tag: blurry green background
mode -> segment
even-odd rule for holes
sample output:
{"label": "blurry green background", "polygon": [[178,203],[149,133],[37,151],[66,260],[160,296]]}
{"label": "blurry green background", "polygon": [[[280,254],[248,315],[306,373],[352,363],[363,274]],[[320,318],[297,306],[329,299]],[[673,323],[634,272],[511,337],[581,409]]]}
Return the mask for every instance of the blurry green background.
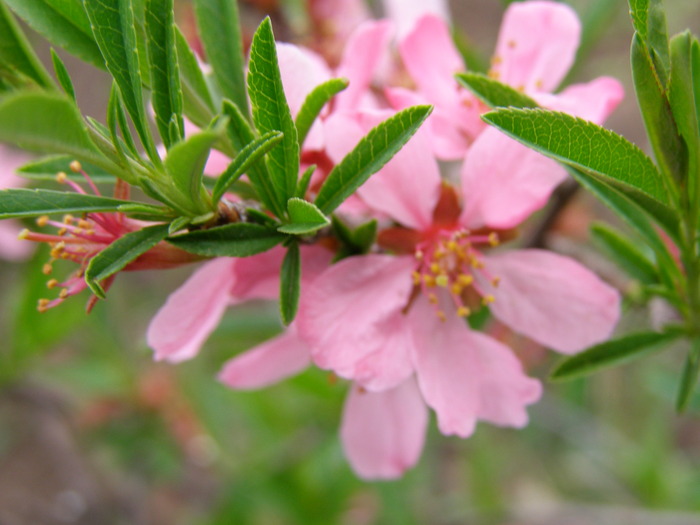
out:
{"label": "blurry green background", "polygon": [[[83,315],[86,293],[41,316],[35,310],[37,298],[47,295],[41,267],[48,255],[40,250],[28,265],[0,263],[0,525],[111,524],[148,525],[399,524],[616,525],[621,524],[700,525],[700,399],[687,415],[677,416],[673,410],[675,390],[684,352],[673,349],[589,378],[562,384],[546,383],[542,402],[530,408],[530,424],[525,430],[499,429],[483,423],[468,441],[440,436],[433,423],[420,464],[398,482],[365,483],[357,479],[346,463],[336,434],[346,387],[317,369],[261,392],[232,392],[214,380],[221,364],[230,357],[280,331],[275,305],[258,303],[230,309],[197,359],[178,366],[154,363],[143,338],[149,321],[169,294],[193,271],[189,268],[165,272],[124,274],[89,316]],[[644,147],[644,135],[631,93],[628,57],[631,29],[624,0],[579,0],[572,3],[587,23],[585,54],[570,81],[586,81],[603,74],[617,77],[627,85],[628,98],[607,124]],[[546,236],[548,246],[581,259],[628,294],[621,332],[640,328],[665,315],[663,304],[644,305],[635,294],[635,285],[589,243],[585,232],[591,217],[609,216],[585,195],[578,195]],[[504,4],[495,0],[458,0],[451,3],[456,25],[485,59],[490,55],[497,33]],[[108,92],[106,78],[68,58],[82,106],[99,118]],[[700,4],[684,0],[666,0],[672,33],[691,23],[700,31]],[[521,341],[520,352],[532,375],[544,378],[557,358]],[[252,28],[262,16],[259,4],[275,7],[276,2],[246,2],[242,9]],[[71,271],[68,264],[54,268],[59,277]]]}

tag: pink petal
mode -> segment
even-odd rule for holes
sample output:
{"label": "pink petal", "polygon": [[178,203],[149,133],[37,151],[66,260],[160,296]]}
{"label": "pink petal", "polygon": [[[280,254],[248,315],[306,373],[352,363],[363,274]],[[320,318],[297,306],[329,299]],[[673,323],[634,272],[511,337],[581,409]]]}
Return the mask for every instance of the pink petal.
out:
{"label": "pink petal", "polygon": [[219,380],[231,388],[245,390],[263,388],[300,372],[309,366],[310,362],[309,347],[300,340],[294,327],[290,325],[284,333],[249,350],[228,361],[219,375]]}
{"label": "pink petal", "polygon": [[444,434],[455,434],[461,437],[468,437],[474,430],[478,419],[483,419],[500,425],[523,426],[527,421],[526,406],[540,397],[540,384],[523,373],[521,365],[508,348],[497,341],[479,332],[472,331],[454,311],[448,312],[445,322],[440,321],[427,301],[421,299],[415,302],[409,315],[415,339],[415,366],[419,385],[426,403],[436,411],[440,431]]}
{"label": "pink petal", "polygon": [[545,94],[538,94],[535,98],[539,104],[553,110],[560,111],[597,123],[601,125],[624,98],[624,89],[618,80],[608,77],[602,77],[585,84],[578,84],[570,86],[557,95]]}
{"label": "pink petal", "polygon": [[214,259],[204,264],[177,290],[170,296],[150,323],[147,334],[148,345],[155,350],[155,359],[176,362],[184,361],[195,356],[203,343],[219,322],[229,301],[229,293],[233,280],[231,259]]}
{"label": "pink petal", "polygon": [[556,89],[572,65],[579,45],[581,29],[579,20],[574,10],[562,3],[542,1],[530,1],[511,4],[504,16],[494,57],[492,71],[498,74],[498,80],[528,92],[550,92]]}
{"label": "pink petal", "polygon": [[414,381],[409,379],[394,389],[378,393],[367,392],[354,385],[345,403],[340,432],[345,453],[354,471],[363,479],[394,479],[399,477],[408,469],[414,466],[419,458],[423,447],[428,419],[428,414]]}
{"label": "pink petal", "polygon": [[18,235],[21,229],[20,224],[13,221],[0,221],[0,258],[12,261],[20,261],[29,257],[33,250],[32,243],[25,240],[19,240]]}
{"label": "pink petal", "polygon": [[619,293],[577,262],[569,258],[542,250],[518,250],[484,257],[485,268],[492,275],[500,278],[500,284],[491,291],[496,300],[490,307],[494,315],[515,330],[542,344],[564,353],[573,353],[609,338],[619,318]]}
{"label": "pink petal", "polygon": [[387,14],[397,26],[397,30],[400,38],[407,34],[415,25],[420,18],[425,15],[431,14],[448,23],[450,19],[448,4],[446,0],[383,0],[385,10]]}
{"label": "pink petal", "polygon": [[534,211],[544,206],[555,187],[566,178],[566,171],[554,161],[518,143],[495,129],[487,129],[482,133],[469,150],[461,172],[462,191],[464,198],[464,205],[461,222],[472,229],[484,226],[507,229],[518,225]]}
{"label": "pink petal", "polygon": [[387,52],[391,29],[391,24],[387,21],[367,21],[360,25],[353,33],[347,42],[343,57],[336,73],[336,77],[346,77],[350,83],[347,89],[340,93],[335,99],[335,110],[339,111],[346,110],[357,110],[360,101],[369,88],[378,66]]}
{"label": "pink petal", "polygon": [[378,345],[383,342],[382,324],[406,306],[412,287],[411,273],[415,264],[412,257],[397,257],[381,255],[368,255],[344,259],[331,267],[308,286],[301,298],[297,322],[299,334],[311,347],[313,360],[319,367],[332,370],[342,377],[352,378],[357,364],[365,357],[378,350]]}
{"label": "pink petal", "polygon": [[309,9],[314,20],[323,24],[322,29],[323,34],[327,31],[332,34],[338,39],[343,40],[362,22],[370,18],[370,13],[364,1],[362,0],[311,0],[308,4]]}
{"label": "pink petal", "polygon": [[335,112],[328,117],[324,123],[324,128],[326,139],[326,151],[331,160],[336,164],[340,162],[357,144],[365,134],[355,114],[351,114],[346,112]]}

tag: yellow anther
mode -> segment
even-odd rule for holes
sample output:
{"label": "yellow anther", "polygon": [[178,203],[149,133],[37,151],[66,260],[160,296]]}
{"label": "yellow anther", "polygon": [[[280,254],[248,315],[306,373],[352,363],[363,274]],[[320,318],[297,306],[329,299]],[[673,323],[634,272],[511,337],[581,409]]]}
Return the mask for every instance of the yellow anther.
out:
{"label": "yellow anther", "polygon": [[427,287],[431,287],[435,286],[435,277],[431,275],[427,274],[423,274],[423,281],[424,283]]}
{"label": "yellow anther", "polygon": [[488,77],[493,78],[491,79],[497,80],[500,78],[500,74],[497,71],[491,70],[488,73]]}
{"label": "yellow anther", "polygon": [[447,243],[447,248],[449,252],[454,253],[459,249],[459,247],[458,243],[453,240],[452,240]]}
{"label": "yellow anther", "polygon": [[462,285],[458,283],[454,283],[451,287],[451,293],[456,296],[460,296],[463,290],[463,289]]}
{"label": "yellow anther", "polygon": [[59,283],[57,279],[49,279],[51,280],[47,281],[46,285],[48,289],[52,289],[56,287]]}
{"label": "yellow anther", "polygon": [[30,232],[28,229],[24,229],[20,231],[17,238],[20,240],[25,240],[29,238]]}
{"label": "yellow anther", "polygon": [[428,299],[431,304],[437,304],[438,302],[438,298],[436,294],[432,293],[428,295]]}
{"label": "yellow anther", "polygon": [[480,260],[475,257],[473,259],[472,257],[471,263],[472,267],[476,269],[481,269],[485,266],[484,265]]}
{"label": "yellow anther", "polygon": [[460,317],[467,317],[471,314],[471,310],[468,307],[464,306],[460,306],[457,311],[457,315]]}
{"label": "yellow anther", "polygon": [[501,279],[500,277],[494,277],[491,281],[492,286],[497,287],[499,286]]}
{"label": "yellow anther", "polygon": [[80,228],[87,229],[93,226],[91,222],[84,219],[80,219],[78,222],[78,225]]}
{"label": "yellow anther", "polygon": [[500,243],[499,237],[497,233],[495,232],[491,232],[488,237],[489,242],[491,246],[498,246]]}
{"label": "yellow anther", "polygon": [[495,302],[495,298],[494,296],[489,294],[482,297],[482,303],[485,305],[491,304],[491,303]]}
{"label": "yellow anther", "polygon": [[445,253],[441,248],[439,248],[434,251],[433,256],[434,259],[440,259],[444,257]]}
{"label": "yellow anther", "polygon": [[418,285],[420,284],[422,279],[420,273],[416,271],[415,270],[412,274],[412,277],[414,285]]}
{"label": "yellow anther", "polygon": [[502,63],[502,59],[500,56],[496,55],[494,56],[493,56],[491,60],[491,64],[494,66],[496,66]]}
{"label": "yellow anther", "polygon": [[63,223],[69,225],[73,223],[74,218],[72,215],[68,214],[67,214],[63,216]]}
{"label": "yellow anther", "polygon": [[460,274],[458,277],[458,283],[462,285],[463,286],[468,286],[472,284],[474,280],[473,276],[469,274]]}
{"label": "yellow anther", "polygon": [[50,255],[55,259],[60,257],[62,253],[65,248],[65,242],[61,241],[61,242],[55,244],[51,250]]}
{"label": "yellow anther", "polygon": [[50,301],[47,299],[39,299],[37,309],[40,313],[44,313],[47,309],[47,307]]}
{"label": "yellow anther", "polygon": [[82,171],[82,167],[79,161],[75,160],[70,163],[69,168],[75,173],[79,173]]}
{"label": "yellow anther", "polygon": [[73,231],[73,232],[75,235],[79,235],[83,233],[83,229],[81,228],[75,228]]}
{"label": "yellow anther", "polygon": [[444,311],[438,310],[436,313],[436,314],[440,320],[440,321],[445,322],[446,320],[446,315]]}
{"label": "yellow anther", "polygon": [[514,48],[517,46],[517,42],[514,40],[509,40],[507,44],[509,48],[513,49]]}
{"label": "yellow anther", "polygon": [[47,215],[43,215],[43,216],[38,217],[35,222],[40,227],[45,227],[49,221],[49,217]]}
{"label": "yellow anther", "polygon": [[430,271],[434,274],[439,274],[442,270],[441,266],[437,263],[432,263],[430,266]]}
{"label": "yellow anther", "polygon": [[449,279],[447,275],[445,274],[439,274],[435,279],[436,284],[440,287],[447,287],[449,283]]}
{"label": "yellow anther", "polygon": [[63,300],[67,298],[68,296],[68,290],[65,288],[64,288],[60,291],[59,296],[59,298]]}
{"label": "yellow anther", "polygon": [[424,254],[421,250],[417,250],[415,253],[415,257],[417,260],[421,260],[424,258]]}
{"label": "yellow anther", "polygon": [[544,85],[544,84],[542,79],[538,79],[535,84],[536,88],[538,89],[542,89]]}
{"label": "yellow anther", "polygon": [[67,228],[62,228],[58,230],[57,233],[60,236],[64,236],[67,232]]}
{"label": "yellow anther", "polygon": [[56,176],[56,181],[59,183],[65,183],[68,178],[67,174],[64,172],[59,172]]}
{"label": "yellow anther", "polygon": [[44,275],[48,275],[52,273],[53,268],[51,263],[45,263],[42,268],[42,272]]}

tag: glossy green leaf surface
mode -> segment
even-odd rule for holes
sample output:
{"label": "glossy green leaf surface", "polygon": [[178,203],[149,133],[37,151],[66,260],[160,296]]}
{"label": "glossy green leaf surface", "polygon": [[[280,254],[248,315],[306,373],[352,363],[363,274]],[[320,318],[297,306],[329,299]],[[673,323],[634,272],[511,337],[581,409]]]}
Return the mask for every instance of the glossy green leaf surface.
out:
{"label": "glossy green leaf surface", "polygon": [[33,190],[27,189],[6,189],[0,191],[0,219],[31,217],[54,214],[111,211],[116,211],[121,204],[128,204],[128,201],[86,194],[70,193],[40,189]]}
{"label": "glossy green leaf surface", "polygon": [[280,311],[283,323],[288,326],[295,318],[299,302],[301,283],[301,264],[300,249],[297,241],[290,244],[282,264],[280,275]]}
{"label": "glossy green leaf surface", "polygon": [[591,232],[595,240],[602,245],[609,257],[618,264],[631,276],[637,279],[644,284],[653,284],[658,282],[658,274],[653,262],[640,250],[638,246],[631,241],[625,236],[606,224],[602,223],[594,223],[591,228]]}
{"label": "glossy green leaf surface", "polygon": [[189,252],[209,257],[243,257],[265,252],[283,241],[287,236],[263,225],[251,223],[234,223],[228,225],[195,231],[169,238],[168,241],[180,248]]}
{"label": "glossy green leaf surface", "polygon": [[490,107],[536,108],[538,105],[535,101],[526,95],[507,85],[499,82],[491,78],[484,74],[474,73],[460,73],[455,76],[458,82],[473,93],[484,103]]}
{"label": "glossy green leaf surface", "polygon": [[336,78],[327,81],[314,88],[307,96],[298,113],[295,120],[299,144],[303,144],[305,139],[315,120],[319,115],[326,104],[337,94],[346,89],[349,84],[348,79]]}
{"label": "glossy green leaf surface", "polygon": [[288,211],[290,222],[278,228],[280,232],[298,235],[305,235],[313,233],[330,224],[330,221],[314,204],[299,198],[293,198],[288,201]]}

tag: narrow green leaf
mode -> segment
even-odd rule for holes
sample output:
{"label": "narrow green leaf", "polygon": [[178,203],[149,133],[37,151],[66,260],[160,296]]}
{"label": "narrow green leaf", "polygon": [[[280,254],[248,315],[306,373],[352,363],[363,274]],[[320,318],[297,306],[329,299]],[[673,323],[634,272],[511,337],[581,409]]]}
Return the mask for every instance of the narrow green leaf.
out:
{"label": "narrow green leaf", "polygon": [[294,319],[297,312],[300,294],[301,282],[301,264],[300,249],[297,242],[292,242],[288,249],[282,264],[280,275],[280,309],[282,320],[285,325],[289,325]]}
{"label": "narrow green leaf", "polygon": [[698,377],[700,373],[700,339],[694,339],[692,345],[685,362],[676,402],[676,408],[678,412],[685,412],[698,383]]}
{"label": "narrow green leaf", "polygon": [[313,164],[308,167],[304,172],[299,180],[297,185],[297,189],[294,195],[298,198],[304,199],[314,173],[317,169],[317,165]]}
{"label": "narrow green leaf", "polygon": [[285,95],[280,74],[274,37],[270,20],[266,18],[261,24],[255,34],[251,46],[248,80],[249,95],[251,100],[253,119],[258,132],[263,133],[276,130],[285,134],[280,145],[270,152],[267,158],[267,165],[277,201],[283,208],[289,198],[293,197],[295,193],[299,169],[300,154],[296,128]]}
{"label": "narrow green leaf", "polygon": [[631,359],[638,357],[647,352],[681,337],[684,333],[679,330],[669,330],[665,332],[643,332],[632,334],[594,346],[578,354],[566,358],[556,366],[550,376],[551,380],[567,380],[586,375],[606,367],[622,363]]}
{"label": "narrow green leaf", "polygon": [[634,83],[638,102],[649,140],[662,173],[666,175],[667,185],[673,185],[673,179],[679,180],[687,161],[687,149],[682,142],[674,118],[665,89],[660,83],[655,71],[646,46],[637,34],[633,39],[631,51],[631,60]]}
{"label": "narrow green leaf", "polygon": [[94,39],[88,18],[83,7],[81,0],[2,0],[33,29],[48,39],[51,43],[64,49],[70,53],[99,68],[105,69],[104,59]]}
{"label": "narrow green leaf", "polygon": [[468,72],[470,73],[459,73],[455,76],[458,82],[477,96],[483,103],[492,108],[499,107],[535,108],[539,105],[532,99],[523,93],[505,84],[499,82],[491,78],[484,74]]}
{"label": "narrow green leaf", "polygon": [[128,233],[117,239],[91,259],[86,269],[85,276],[85,281],[96,296],[105,299],[105,293],[100,284],[101,281],[118,272],[166,238],[168,234],[168,224],[158,224]]}
{"label": "narrow green leaf", "polygon": [[349,81],[343,78],[335,78],[327,81],[317,86],[308,94],[297,115],[295,120],[295,124],[298,135],[298,144],[303,144],[306,137],[314,122],[323,108],[330,100],[334,96],[348,87]]}
{"label": "narrow green leaf", "polygon": [[184,130],[182,92],[175,39],[173,0],[147,0],[145,13],[146,21],[147,46],[150,66],[150,71],[153,106],[160,135],[167,148],[184,137],[181,133],[174,141],[171,135],[171,123],[174,119],[180,131]]}
{"label": "narrow green leaf", "polygon": [[[278,217],[284,216],[285,209],[283,204],[278,201],[267,167],[267,163],[255,163],[251,165],[247,174],[250,181],[264,206]],[[249,124],[237,106],[226,99],[223,103],[223,114],[230,118],[227,130],[228,136],[237,152],[241,151],[249,144],[255,141],[256,138]]]}
{"label": "narrow green leaf", "polygon": [[0,66],[5,67],[10,67],[36,82],[40,86],[51,89],[53,85],[51,78],[32,48],[25,36],[4,4],[0,1]]}
{"label": "narrow green leaf", "polygon": [[403,146],[413,135],[428,116],[432,110],[432,106],[415,106],[403,110],[378,125],[359,141],[355,148],[338,163],[328,175],[315,200],[315,204],[324,214],[329,215],[373,174],[383,167]]}
{"label": "narrow green leaf", "polygon": [[210,122],[216,112],[210,91],[195,55],[189,46],[186,39],[179,29],[175,26],[175,43],[180,71],[183,94],[183,106],[185,115],[197,126],[204,127]]}
{"label": "narrow green leaf", "polygon": [[142,84],[133,8],[133,0],[120,0],[108,4],[102,0],[82,0],[90,20],[95,40],[104,58],[106,66],[119,87],[124,104],[144,147],[155,164],[161,163],[148,127],[142,96]]}
{"label": "narrow green leaf", "polygon": [[282,140],[283,134],[275,131],[271,131],[247,145],[244,149],[240,151],[233,161],[222,174],[218,177],[212,195],[213,202],[218,202],[231,185],[235,182],[255,163],[261,160],[263,156]]}
{"label": "narrow green leaf", "polygon": [[193,231],[189,233],[168,238],[168,242],[186,251],[207,257],[246,257],[267,251],[283,241],[287,236],[265,226],[258,224],[240,222],[204,230]]}
{"label": "narrow green leaf", "polygon": [[223,127],[218,128],[204,130],[192,135],[185,140],[178,143],[171,148],[164,162],[165,170],[178,190],[182,199],[177,200],[183,203],[186,209],[193,211],[197,214],[206,213],[209,208],[202,183],[203,171],[212,146],[222,137]]}
{"label": "narrow green leaf", "polygon": [[191,217],[184,216],[180,216],[173,220],[170,224],[168,230],[168,236],[172,236],[184,228],[191,223],[192,219]]}
{"label": "narrow green leaf", "polygon": [[337,261],[350,256],[366,254],[370,250],[376,239],[378,224],[376,220],[372,220],[362,224],[353,230],[340,220],[336,215],[331,216],[331,224],[335,235],[342,244],[334,260]]}
{"label": "narrow green leaf", "polygon": [[655,71],[661,85],[665,87],[670,69],[670,63],[669,46],[665,14],[662,0],[629,0],[630,11],[635,29],[642,40],[648,48],[649,58],[653,61]]}
{"label": "narrow green leaf", "polygon": [[587,171],[624,192],[641,193],[664,204],[671,202],[663,183],[662,178],[651,160],[637,147],[623,137],[592,123],[563,113],[538,109],[500,109],[483,115],[482,119],[495,126],[522,143],[548,156],[573,167]]}
{"label": "narrow green leaf", "polygon": [[61,95],[43,92],[24,92],[8,95],[0,101],[0,142],[14,143],[24,148],[52,153],[68,154],[80,160],[103,166],[105,159],[92,143],[78,109],[73,101]]}
{"label": "narrow green leaf", "polygon": [[58,192],[58,191],[38,189],[33,190],[27,189],[6,189],[0,191],[0,219],[31,217],[54,214],[111,211],[116,211],[121,204],[128,204],[128,201],[105,197],[86,194]]}
{"label": "narrow green leaf", "polygon": [[64,92],[74,101],[76,100],[73,84],[65,65],[53,48],[51,48],[51,56],[56,76]]}
{"label": "narrow green leaf", "polygon": [[236,0],[195,0],[195,8],[197,23],[208,61],[212,66],[215,78],[224,97],[233,101],[241,110],[244,114],[248,114],[248,106],[244,73],[245,65],[238,9]]}
{"label": "narrow green leaf", "polygon": [[131,202],[129,203],[120,205],[117,211],[126,215],[140,220],[144,220],[152,222],[156,222],[165,221],[173,219],[173,210],[167,207],[141,203]]}
{"label": "narrow green leaf", "polygon": [[[70,172],[70,165],[74,158],[66,155],[53,155],[48,157],[44,157],[25,164],[17,170],[17,174],[25,178],[33,180],[51,180],[55,181],[56,175],[60,172],[65,172],[69,178],[80,181],[84,181],[84,177]],[[82,167],[85,172],[89,174],[94,183],[114,183],[116,178],[111,174],[99,167],[85,162],[81,162]]]}
{"label": "narrow green leaf", "polygon": [[697,122],[700,122],[700,43],[696,37],[693,40],[691,55],[693,80],[693,89],[695,101]]}
{"label": "narrow green leaf", "polygon": [[291,198],[288,202],[288,210],[290,222],[279,227],[278,231],[285,233],[297,235],[307,235],[313,233],[330,224],[330,220],[313,204],[300,198]]}
{"label": "narrow green leaf", "polygon": [[631,241],[615,229],[603,223],[594,223],[591,227],[591,232],[595,240],[599,242],[610,257],[624,270],[630,275],[645,284],[654,284],[658,282],[658,273],[652,261]]}

